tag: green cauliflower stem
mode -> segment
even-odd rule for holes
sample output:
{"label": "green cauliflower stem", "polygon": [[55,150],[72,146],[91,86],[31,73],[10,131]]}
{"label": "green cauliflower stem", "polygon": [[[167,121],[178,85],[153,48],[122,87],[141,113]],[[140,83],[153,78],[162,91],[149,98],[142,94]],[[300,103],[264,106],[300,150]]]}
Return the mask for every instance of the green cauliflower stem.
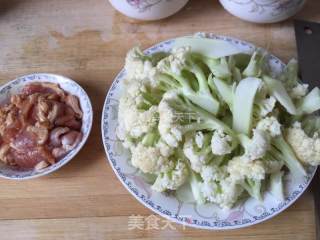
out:
{"label": "green cauliflower stem", "polygon": [[252,128],[254,103],[255,97],[262,85],[262,81],[258,78],[254,78],[248,77],[250,78],[243,79],[238,85],[235,91],[235,94],[233,108],[233,129],[239,133],[243,133],[249,136]]}
{"label": "green cauliflower stem", "polygon": [[305,176],[307,174],[304,168],[301,164],[299,160],[297,158],[291,146],[287,143],[283,137],[284,136],[281,136],[274,138],[272,142],[272,146],[270,150],[270,153],[274,158],[284,162],[291,172],[295,177]]}
{"label": "green cauliflower stem", "polygon": [[297,110],[292,100],[284,86],[280,81],[272,78],[268,76],[264,75],[263,78],[262,78],[266,85],[269,91],[270,95],[271,95],[276,98],[279,102],[287,111],[289,113],[293,115],[297,114]]}
{"label": "green cauliflower stem", "polygon": [[270,175],[270,193],[276,198],[280,201],[284,201],[285,197],[284,190],[284,186],[283,182],[284,172],[282,171],[278,171],[273,173]]}
{"label": "green cauliflower stem", "polygon": [[215,130],[220,129],[224,132],[232,137],[236,136],[235,135],[232,129],[227,125],[212,115],[198,107],[193,104],[187,100],[182,98],[175,92],[167,92],[164,96],[159,105],[159,115],[160,119],[158,128],[161,136],[170,146],[177,147],[182,140],[182,136],[187,133],[196,131],[205,130]]}
{"label": "green cauliflower stem", "polygon": [[297,105],[297,111],[299,115],[304,114],[310,114],[319,110],[320,108],[320,89],[317,87],[316,87],[305,96],[303,97],[299,101]]}
{"label": "green cauliflower stem", "polygon": [[252,55],[249,63],[242,73],[244,77],[260,77],[262,73],[264,62],[265,64],[265,55],[260,53],[259,51],[255,51]]}
{"label": "green cauliflower stem", "polygon": [[[181,48],[176,50],[173,54],[166,58],[165,58],[158,63],[157,67],[160,72],[167,75],[171,77],[171,80],[164,77],[158,78],[170,86],[170,82],[174,82],[174,86],[177,86],[177,90],[179,90],[183,96],[187,98],[192,102],[207,111],[213,114],[217,114],[219,110],[219,101],[215,99],[210,90],[208,83],[208,79],[203,71],[199,65],[195,62],[193,60],[190,54],[190,48]],[[197,82],[198,89],[193,89],[192,84],[190,83],[193,79],[190,80],[183,75],[183,71],[187,71],[193,74]]]}

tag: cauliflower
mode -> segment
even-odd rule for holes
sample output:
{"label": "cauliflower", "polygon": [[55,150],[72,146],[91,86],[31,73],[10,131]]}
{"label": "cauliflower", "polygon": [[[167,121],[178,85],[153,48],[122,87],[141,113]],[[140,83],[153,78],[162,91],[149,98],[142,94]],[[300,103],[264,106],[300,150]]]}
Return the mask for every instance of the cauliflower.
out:
{"label": "cauliflower", "polygon": [[224,208],[231,208],[245,189],[254,197],[260,199],[261,182],[265,177],[265,172],[263,162],[259,160],[251,162],[246,161],[242,156],[238,156],[229,161],[228,165],[225,167],[220,167],[213,165],[203,166],[202,170],[200,174],[203,181],[197,180],[197,178],[193,178],[191,186],[194,194],[196,193],[197,198],[197,202],[201,203],[206,200],[206,201],[215,203]]}
{"label": "cauliflower", "polygon": [[126,57],[125,68],[127,75],[127,79],[129,82],[133,79],[143,80],[144,79],[148,77],[150,71],[153,67],[152,63],[149,58],[148,56],[144,55],[144,54],[139,47],[135,47],[128,52]]}
{"label": "cauliflower", "polygon": [[[170,90],[174,89],[179,91],[179,93],[189,100],[194,104],[215,115],[219,110],[219,101],[213,96],[211,92],[208,84],[208,80],[203,70],[191,56],[190,47],[181,47],[174,50],[171,55],[161,60],[157,65],[159,81],[162,81],[165,86]],[[195,76],[194,84],[192,84],[190,80],[185,74],[182,74],[182,70],[191,74]],[[197,84],[199,86],[196,91],[192,85]],[[162,73],[162,78],[160,73]]]}
{"label": "cauliflower", "polygon": [[290,96],[294,99],[300,99],[306,95],[307,94],[309,85],[307,84],[302,84],[298,83],[295,87],[292,88],[290,92]]}
{"label": "cauliflower", "polygon": [[179,188],[180,186],[184,184],[188,177],[188,170],[187,166],[185,162],[179,159],[176,164],[174,168],[166,172],[163,172],[159,174],[156,180],[152,186],[152,189],[159,192],[162,192],[166,190],[175,190]]}
{"label": "cauliflower", "polygon": [[127,94],[122,96],[120,99],[118,113],[118,126],[116,131],[118,136],[120,140],[125,140],[126,136],[137,138],[148,132],[157,126],[158,118],[158,109],[156,97],[153,98],[149,96],[153,93],[148,91],[148,86],[144,83],[138,81],[134,84],[128,84],[126,90]]}
{"label": "cauliflower", "polygon": [[301,127],[300,123],[296,122],[291,128],[287,129],[285,137],[300,161],[306,164],[309,164],[313,166],[316,166],[320,164],[320,139],[317,133],[314,134],[313,137],[309,137],[304,131]]}
{"label": "cauliflower", "polygon": [[202,167],[200,175],[204,182],[198,182],[198,187],[200,190],[201,195],[204,200],[218,204],[221,208],[231,208],[237,200],[240,195],[243,191],[243,188],[236,182],[232,179],[228,177],[227,167],[220,167],[214,164],[210,164],[212,165],[207,165]]}
{"label": "cauliflower", "polygon": [[253,131],[253,135],[252,139],[250,139],[245,135],[239,135],[239,139],[241,143],[245,150],[245,155],[242,157],[248,161],[252,161],[264,157],[270,146],[270,140],[267,134],[266,134],[262,131],[256,129],[254,130]]}
{"label": "cauliflower", "polygon": [[[116,135],[131,152],[131,162],[141,175],[147,175],[153,190],[160,192],[171,190],[179,190],[190,199],[191,194],[186,192],[189,186],[196,204],[203,204],[207,202],[215,203],[224,208],[231,208],[245,190],[254,198],[260,199],[263,180],[270,180],[277,196],[283,197],[282,184],[283,166],[287,167],[292,175],[296,178],[308,175],[302,163],[320,166],[320,138],[317,133],[320,120],[305,121],[308,115],[320,109],[320,88],[315,88],[308,93],[308,84],[299,84],[297,61],[291,60],[285,70],[277,76],[268,70],[266,54],[258,51],[251,54],[249,62],[232,54],[226,54],[229,50],[219,49],[220,44],[214,41],[201,39],[185,38],[177,47],[170,52],[153,54],[148,56],[138,48],[134,48],[127,54],[125,68],[127,75],[125,92],[120,99]],[[300,124],[288,125],[297,119],[303,120],[303,129]],[[219,57],[212,57],[215,52],[219,52]]]}
{"label": "cauliflower", "polygon": [[284,164],[283,162],[275,159],[263,159],[263,163],[266,173],[269,174],[279,172],[282,168]]}
{"label": "cauliflower", "polygon": [[168,100],[178,97],[177,96],[174,92],[167,92],[163,97],[163,98],[158,107],[159,113],[159,122],[158,129],[160,133],[161,136],[168,145],[173,147],[177,147],[179,142],[182,141],[182,134],[181,129],[179,123],[177,119],[177,115],[174,109],[169,105]]}
{"label": "cauliflower", "polygon": [[156,145],[160,150],[161,155],[167,157],[171,156],[174,152],[174,149],[166,144],[163,140],[160,140]]}
{"label": "cauliflower", "polygon": [[227,135],[220,129],[219,129],[214,132],[211,142],[212,153],[216,155],[223,155],[231,153],[232,149],[232,138],[228,135]]}
{"label": "cauliflower", "polygon": [[226,209],[230,209],[235,203],[236,202],[243,191],[243,188],[235,182],[231,181],[228,177],[226,179],[219,182],[207,181],[204,182],[201,187],[201,191],[203,195],[203,196],[207,201],[212,202],[217,204],[221,207]]}
{"label": "cauliflower", "polygon": [[263,162],[260,160],[252,161],[248,162],[243,156],[238,156],[229,161],[227,167],[227,172],[231,175],[229,176],[233,181],[237,182],[242,181],[247,178],[250,179],[261,180],[265,178],[265,170]]}
{"label": "cauliflower", "polygon": [[281,134],[281,125],[278,121],[274,116],[270,116],[272,117],[266,117],[259,121],[256,127],[256,129],[262,131],[266,132],[272,137],[280,136]]}
{"label": "cauliflower", "polygon": [[188,54],[190,54],[191,47],[182,47],[180,48],[173,49],[172,54],[166,58],[162,59],[158,64],[157,67],[160,71],[165,72],[168,70],[168,65],[170,65],[170,69],[173,74],[175,74],[179,75],[181,71],[182,70],[186,67],[186,63]]}
{"label": "cauliflower", "polygon": [[212,156],[211,150],[210,141],[212,135],[207,133],[208,134],[204,134],[200,131],[198,131],[195,135],[195,137],[193,133],[188,134],[185,138],[185,142],[183,148],[183,152],[186,157],[190,162],[190,166],[192,170],[198,173],[199,173],[204,165],[209,161]]}
{"label": "cauliflower", "polygon": [[266,98],[262,100],[261,101],[259,105],[260,109],[259,115],[262,117],[264,117],[266,116],[273,111],[274,108],[276,103],[276,99],[272,96],[268,97],[270,98]]}
{"label": "cauliflower", "polygon": [[212,164],[210,165],[202,166],[200,174],[203,180],[208,182],[211,181],[220,181],[226,178],[227,176],[226,167],[222,166],[222,167],[217,166],[217,165]]}
{"label": "cauliflower", "polygon": [[146,85],[141,82],[138,81],[138,80],[133,84],[127,84],[126,87],[126,91],[129,97],[133,99],[136,103],[136,105],[140,104],[143,100],[142,92],[146,92]]}
{"label": "cauliflower", "polygon": [[120,100],[119,106],[118,119],[118,123],[119,123],[117,131],[119,139],[123,141],[126,134],[127,134],[134,138],[139,137],[146,133],[156,126],[158,115],[158,110],[157,106],[153,106],[149,109],[145,111],[138,109],[135,99],[130,96],[123,96]]}
{"label": "cauliflower", "polygon": [[159,115],[159,122],[158,129],[160,133],[162,139],[169,145],[176,148],[183,139],[182,136],[190,132],[194,133],[200,130],[202,131],[204,130],[211,131],[219,129],[229,135],[234,135],[232,129],[227,125],[221,121],[210,114],[204,111],[200,108],[187,101],[175,91],[169,91],[164,94],[162,99],[158,107]]}
{"label": "cauliflower", "polygon": [[158,173],[166,171],[171,168],[173,163],[169,158],[169,157],[172,152],[170,151],[163,152],[161,148],[163,143],[160,143],[160,144],[153,147],[145,146],[141,143],[140,143],[136,145],[138,146],[131,147],[131,151],[132,155],[131,160],[133,166],[141,170],[142,172],[147,173]]}
{"label": "cauliflower", "polygon": [[263,162],[260,160],[253,161],[249,161],[243,156],[235,157],[228,163],[227,168],[231,181],[240,184],[250,195],[258,200],[262,200],[261,191],[261,182],[265,177],[266,172],[264,166]]}
{"label": "cauliflower", "polygon": [[194,150],[193,141],[193,139],[191,138],[187,140],[186,141],[184,145],[183,150],[183,151],[185,155],[188,159],[190,161],[191,169],[199,173],[204,165],[205,165],[207,161],[207,157],[206,155],[202,155],[198,153]]}

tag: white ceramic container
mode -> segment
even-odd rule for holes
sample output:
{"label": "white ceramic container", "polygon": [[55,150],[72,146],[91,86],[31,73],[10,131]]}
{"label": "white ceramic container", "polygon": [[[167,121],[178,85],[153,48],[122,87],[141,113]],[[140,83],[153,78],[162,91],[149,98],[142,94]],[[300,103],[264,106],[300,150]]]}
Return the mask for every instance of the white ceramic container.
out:
{"label": "white ceramic container", "polygon": [[273,23],[281,21],[291,17],[301,10],[306,0],[220,0],[220,2],[225,9],[233,15],[242,19],[243,20],[256,23]]}
{"label": "white ceramic container", "polygon": [[170,16],[174,14],[184,7],[189,0],[109,0],[112,6],[120,12],[125,15],[132,18],[142,20],[156,20],[165,18]]}

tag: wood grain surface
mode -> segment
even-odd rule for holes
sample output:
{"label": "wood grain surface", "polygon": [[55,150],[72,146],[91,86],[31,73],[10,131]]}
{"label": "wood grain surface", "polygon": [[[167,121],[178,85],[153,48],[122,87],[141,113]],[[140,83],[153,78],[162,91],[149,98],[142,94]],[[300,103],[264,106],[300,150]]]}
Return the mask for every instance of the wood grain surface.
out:
{"label": "wood grain surface", "polygon": [[[7,240],[40,240],[75,239],[79,240],[122,239],[243,239],[293,239],[306,240],[315,239],[315,231],[312,195],[308,191],[290,208],[272,219],[252,227],[238,230],[214,232],[187,228],[173,224],[174,228],[148,230],[128,229],[128,218],[133,215],[148,216],[153,213],[139,203],[128,193],[117,179],[106,159],[101,140],[100,125],[101,110],[106,93],[114,77],[123,65],[125,55],[128,49],[135,45],[146,47],[165,39],[201,31],[237,37],[268,49],[285,61],[296,55],[296,49],[292,24],[292,19],[281,23],[270,25],[257,25],[244,22],[230,15],[215,0],[191,0],[185,8],[177,14],[165,20],[153,22],[138,22],[127,18],[116,12],[106,0],[1,0],[0,5],[0,82],[4,83],[20,75],[37,72],[49,72],[65,75],[75,80],[86,89],[92,101],[94,109],[94,123],[91,135],[85,147],[69,164],[50,176],[28,181],[20,181],[0,180],[0,240]],[[320,21],[320,0],[309,0],[303,10],[296,18]]]}

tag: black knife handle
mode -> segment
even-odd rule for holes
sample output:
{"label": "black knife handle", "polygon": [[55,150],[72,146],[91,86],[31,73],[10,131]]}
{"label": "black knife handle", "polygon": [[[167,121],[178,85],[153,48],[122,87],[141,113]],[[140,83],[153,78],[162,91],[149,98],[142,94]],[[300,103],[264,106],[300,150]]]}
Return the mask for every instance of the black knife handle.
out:
{"label": "black knife handle", "polygon": [[[298,54],[299,65],[301,77],[303,82],[307,83],[312,88],[320,86],[320,23],[311,22],[300,20],[295,20],[294,22],[296,38]],[[320,240],[320,168],[318,168],[312,181],[311,186],[314,199],[316,232],[316,239]]]}
{"label": "black knife handle", "polygon": [[320,24],[318,23],[300,20],[295,20],[294,22],[296,38],[298,54],[300,73],[302,77],[303,82],[308,83],[311,88],[318,87],[320,86]]}

